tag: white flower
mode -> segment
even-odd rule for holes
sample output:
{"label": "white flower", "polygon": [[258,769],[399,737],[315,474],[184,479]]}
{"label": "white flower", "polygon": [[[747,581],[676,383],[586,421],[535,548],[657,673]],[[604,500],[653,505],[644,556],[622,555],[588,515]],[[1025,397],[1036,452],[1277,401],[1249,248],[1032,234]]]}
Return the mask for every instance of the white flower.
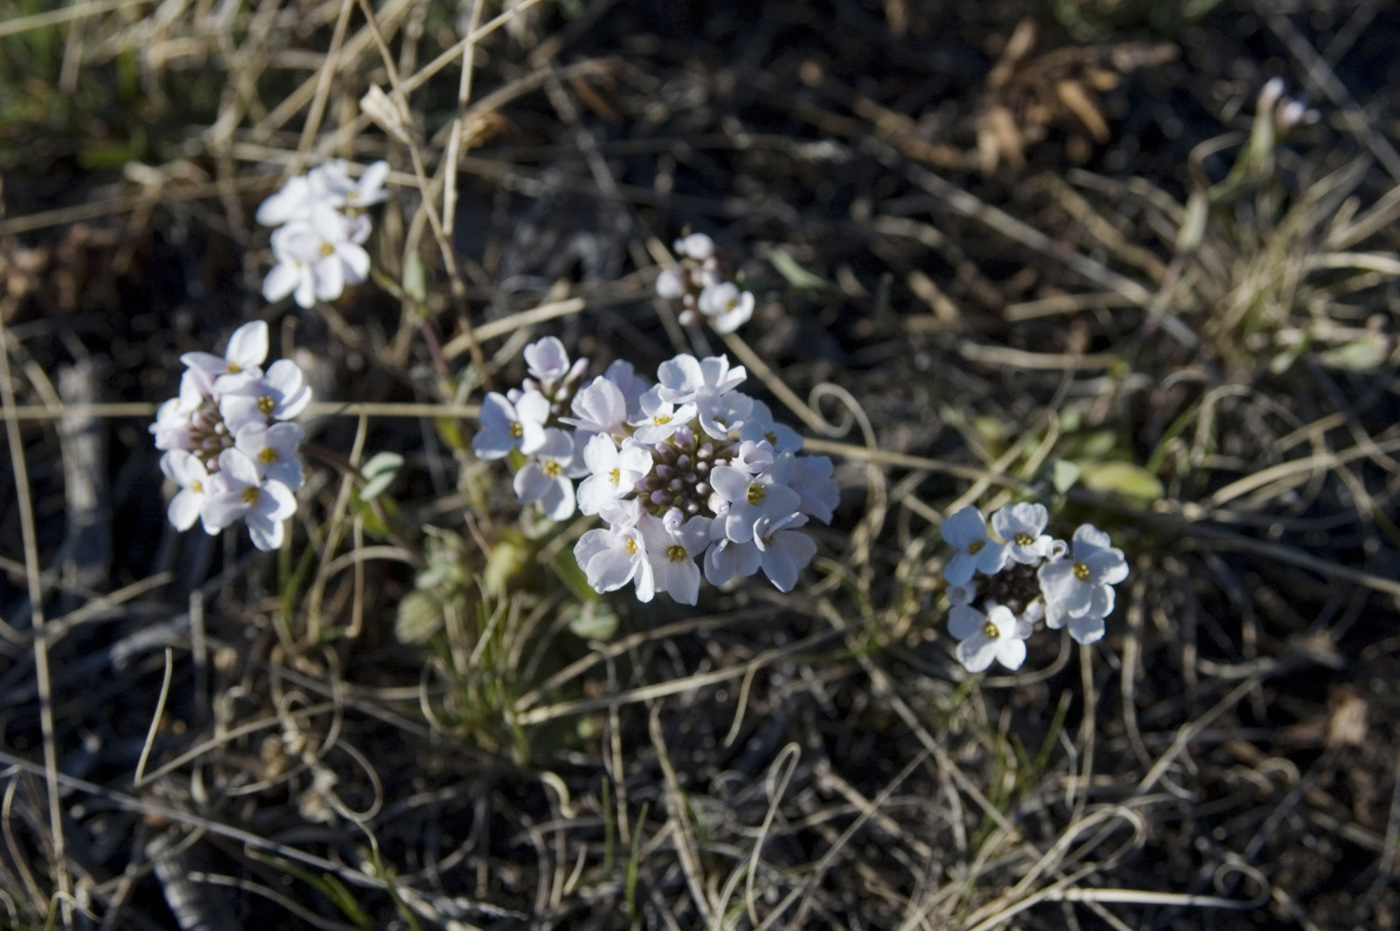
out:
{"label": "white flower", "polygon": [[674,250],[678,255],[702,261],[712,257],[715,251],[714,243],[710,236],[701,233],[694,233],[674,241]]}
{"label": "white flower", "polygon": [[1112,607],[1112,594],[1109,587],[1124,580],[1129,572],[1122,550],[1112,547],[1109,535],[1087,523],[1075,530],[1070,555],[1050,561],[1039,569],[1038,576],[1047,605],[1047,616],[1077,618],[1092,614],[1107,605],[1101,616],[1105,616]]}
{"label": "white flower", "polygon": [[653,461],[650,451],[643,446],[629,445],[620,450],[610,436],[599,434],[591,437],[583,449],[583,458],[591,474],[580,486],[578,492],[579,510],[585,514],[596,514],[608,504],[631,492],[639,480],[651,470]]}
{"label": "white flower", "polygon": [[1048,522],[1048,510],[1041,504],[1023,502],[1001,508],[991,516],[991,522],[994,530],[1006,542],[1008,559],[1019,564],[1033,565],[1050,556],[1054,540],[1043,532]]}
{"label": "white flower", "polygon": [[328,201],[327,192],[313,182],[311,177],[300,175],[289,178],[277,192],[264,200],[256,213],[257,223],[268,226],[277,226],[290,221],[307,219],[314,204]]}
{"label": "white flower", "polygon": [[234,390],[262,375],[261,365],[265,361],[269,347],[269,333],[267,323],[257,320],[240,326],[230,336],[224,358],[205,352],[192,352],[181,355],[181,362],[200,375],[191,380],[191,385],[188,389],[182,377],[181,399],[187,406],[192,392],[204,386],[200,382],[208,383],[211,390],[222,392]]}
{"label": "white flower", "polygon": [[482,403],[479,416],[480,428],[473,437],[472,444],[476,455],[483,460],[501,459],[516,447],[528,455],[538,451],[545,442],[545,424],[550,412],[550,403],[539,391],[530,391],[523,394],[513,403],[500,393],[490,392]]}
{"label": "white flower", "polygon": [[731,368],[727,356],[721,355],[707,358],[702,361],[689,354],[681,354],[659,365],[658,371],[659,384],[656,391],[660,400],[681,404],[694,401],[704,388],[709,388],[719,395],[727,394],[737,388],[747,377],[746,369],[742,366]]}
{"label": "white flower", "polygon": [[574,396],[570,406],[574,417],[560,417],[561,422],[589,432],[611,435],[616,438],[626,435],[628,416],[627,401],[621,389],[606,375],[594,379]]}
{"label": "white flower", "polygon": [[684,521],[679,510],[671,509],[659,523],[652,523],[652,533],[649,542],[649,554],[658,589],[667,591],[676,602],[693,606],[697,602],[701,573],[694,560],[708,544],[711,520],[704,517],[692,517]]}
{"label": "white flower", "polygon": [[183,406],[181,397],[166,400],[157,410],[156,420],[148,427],[148,431],[153,434],[156,448],[162,450],[189,450],[194,448],[194,441],[191,432],[190,417],[192,410]]}
{"label": "white flower", "polygon": [[556,428],[546,428],[544,441],[534,453],[535,458],[516,473],[513,486],[520,504],[529,505],[539,501],[548,518],[556,521],[567,519],[575,511],[575,498],[573,485],[566,472],[574,457],[573,439],[566,433]]}
{"label": "white flower", "polygon": [[254,545],[261,550],[272,550],[280,546],[284,537],[283,521],[296,511],[296,501],[291,491],[279,482],[261,477],[252,459],[236,449],[227,449],[219,456],[219,467],[224,489],[208,497],[203,508],[205,530],[215,531],[222,530],[241,517],[247,525]]}
{"label": "white flower", "polygon": [[370,266],[369,256],[361,245],[368,237],[371,228],[367,218],[348,219],[326,204],[320,203],[313,206],[308,220],[290,223],[273,232],[272,247],[277,263],[264,280],[263,293],[265,299],[276,302],[291,293],[300,307],[311,308],[317,299],[329,301],[340,297],[346,284],[358,284],[367,279]]}
{"label": "white flower", "polygon": [[304,481],[302,467],[297,452],[305,437],[304,429],[297,424],[279,422],[270,426],[264,423],[253,422],[245,425],[237,431],[234,448],[244,453],[258,468],[259,474],[268,480],[279,482],[292,491],[299,489]]}
{"label": "white flower", "polygon": [[679,299],[684,295],[686,288],[680,268],[667,268],[660,272],[656,280],[656,291],[659,296],[666,299]]}
{"label": "white flower", "polygon": [[781,518],[797,513],[800,503],[800,496],[785,484],[792,468],[789,455],[786,461],[781,458],[768,470],[758,475],[750,475],[731,466],[717,466],[711,472],[711,485],[716,495],[730,504],[724,517],[725,536],[737,543],[746,543],[753,539],[755,523],[762,517]]}
{"label": "white flower", "polygon": [[379,160],[367,166],[358,181],[350,177],[343,159],[332,159],[308,173],[312,187],[321,191],[326,203],[334,207],[353,209],[366,207],[384,201],[387,197],[384,185],[390,170],[387,161]]}
{"label": "white flower", "polygon": [[1026,658],[1025,640],[1033,632],[1033,624],[1029,621],[1017,619],[1010,609],[999,605],[992,607],[986,615],[970,607],[959,605],[950,610],[949,630],[951,635],[960,641],[956,651],[957,658],[971,672],[980,672],[988,668],[994,659],[1009,669],[1018,670]]}
{"label": "white flower", "polygon": [[[181,489],[171,500],[167,513],[170,523],[180,531],[188,530],[199,518],[209,495],[219,490],[218,485],[198,457],[185,450],[171,449],[160,459],[160,467],[163,473]],[[207,522],[205,527],[211,535],[217,531],[208,529]]]}
{"label": "white flower", "polygon": [[270,423],[275,420],[289,420],[297,416],[310,403],[312,395],[310,387],[304,384],[304,375],[294,362],[284,359],[276,362],[258,379],[247,382],[236,390],[223,395],[219,402],[219,411],[230,432],[235,435],[244,424],[256,422]]}
{"label": "white flower", "polygon": [[1108,584],[1093,588],[1089,610],[1079,617],[1068,617],[1064,603],[1052,600],[1044,604],[1043,613],[1048,628],[1056,630],[1067,625],[1073,639],[1080,643],[1090,644],[1102,639],[1106,631],[1106,618],[1114,609],[1116,597],[1114,588]]}
{"label": "white flower", "polygon": [[736,575],[746,577],[754,575],[761,568],[763,555],[753,541],[738,544],[724,535],[724,519],[716,518],[711,525],[712,544],[707,550],[703,561],[706,580],[717,586],[723,585]]}
{"label": "white flower", "polygon": [[970,505],[949,516],[940,527],[943,539],[958,551],[944,566],[943,575],[950,584],[961,585],[971,580],[977,570],[986,575],[994,575],[1004,567],[1006,560],[1006,549],[1004,545],[988,539],[985,522],[979,510]]}
{"label": "white flower", "polygon": [[796,584],[800,570],[808,565],[817,552],[817,545],[809,535],[792,529],[807,524],[807,518],[799,514],[790,514],[781,518],[761,517],[755,523],[753,529],[753,543],[760,553],[760,565],[766,575],[781,592],[791,591]]}
{"label": "white flower", "polygon": [[541,383],[558,382],[570,373],[570,365],[568,355],[561,341],[555,337],[548,336],[525,347],[523,355],[530,375]]}
{"label": "white flower", "polygon": [[689,424],[696,414],[696,407],[692,404],[684,404],[678,407],[671,402],[660,399],[657,386],[644,393],[640,399],[641,416],[630,423],[637,428],[632,436],[640,442],[650,444],[659,443],[669,438],[680,428]]}
{"label": "white flower", "polygon": [[590,587],[601,593],[616,590],[630,581],[634,583],[638,600],[645,603],[653,598],[655,591],[655,575],[647,550],[641,524],[656,520],[640,512],[640,504],[632,500],[608,529],[596,529],[585,532],[574,548],[575,561],[584,572]]}
{"label": "white flower", "polygon": [[721,333],[731,333],[748,321],[752,316],[755,304],[754,295],[750,292],[741,292],[737,286],[731,282],[724,281],[708,285],[702,290],[698,300],[698,308],[702,314],[709,318],[714,329]]}

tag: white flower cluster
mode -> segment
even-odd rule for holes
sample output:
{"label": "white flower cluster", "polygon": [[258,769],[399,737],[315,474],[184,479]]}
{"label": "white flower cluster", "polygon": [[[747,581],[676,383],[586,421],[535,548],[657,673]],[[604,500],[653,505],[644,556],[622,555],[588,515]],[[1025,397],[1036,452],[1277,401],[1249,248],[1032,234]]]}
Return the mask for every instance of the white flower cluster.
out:
{"label": "white flower cluster", "polygon": [[[715,586],[762,570],[778,589],[789,592],[817,550],[814,540],[800,529],[811,519],[829,523],[840,496],[829,457],[798,455],[804,440],[791,428],[775,423],[766,405],[736,390],[747,374],[722,355],[701,360],[684,353],[660,365],[657,385],[648,387],[628,363],[619,361],[579,389],[587,367],[584,359],[571,365],[562,344],[551,336],[525,348],[530,376],[519,390],[486,396],[473,446],[482,459],[500,459],[517,452],[524,461],[513,485],[521,504],[539,502],[549,517],[562,521],[576,510],[601,517],[609,526],[586,532],[574,547],[575,559],[594,589],[604,593],[633,582],[638,600],[648,603],[659,588],[684,605],[697,603],[701,572]],[[575,494],[573,479],[583,479]]]}
{"label": "white flower cluster", "polygon": [[[991,515],[992,528],[1000,540],[990,538],[980,510],[970,505],[949,516],[941,526],[942,536],[956,551],[943,570],[951,603],[949,631],[959,642],[957,657],[970,672],[984,671],[994,659],[1012,670],[1020,668],[1026,656],[1026,640],[1042,619],[1051,630],[1067,626],[1072,637],[1079,643],[1090,644],[1105,636],[1105,619],[1115,607],[1114,586],[1126,578],[1129,570],[1122,550],[1112,547],[1109,535],[1088,524],[1080,525],[1069,544],[1045,534],[1049,514],[1043,504],[1019,503],[1002,508]],[[980,598],[982,610],[972,606]]]}
{"label": "white flower cluster", "polygon": [[702,233],[693,233],[674,242],[678,265],[661,271],[655,283],[659,297],[682,301],[681,322],[688,325],[704,319],[719,333],[732,333],[751,318],[755,304],[754,296],[723,277],[712,238]]}
{"label": "white flower cluster", "polygon": [[269,344],[267,323],[257,320],[233,331],[224,357],[202,352],[187,353],[180,358],[187,368],[181,379],[179,396],[162,403],[150,428],[157,448],[166,451],[160,462],[162,472],[181,489],[170,502],[167,515],[172,525],[183,532],[200,519],[207,534],[214,535],[241,518],[246,522],[254,545],[263,550],[277,549],[283,539],[283,521],[296,511],[295,491],[303,484],[302,466],[297,454],[305,435],[302,427],[289,422],[311,401],[311,391],[296,363],[281,359],[263,371]]}
{"label": "white flower cluster", "polygon": [[334,300],[340,296],[346,284],[359,284],[367,279],[371,260],[362,245],[368,239],[373,225],[362,209],[387,199],[383,186],[389,171],[387,162],[379,161],[369,165],[357,182],[349,176],[343,160],[332,160],[303,175],[290,178],[279,191],[261,203],[256,216],[260,224],[279,227],[270,236],[276,264],[264,279],[262,294],[270,302],[291,294],[299,306],[310,309],[317,300]]}

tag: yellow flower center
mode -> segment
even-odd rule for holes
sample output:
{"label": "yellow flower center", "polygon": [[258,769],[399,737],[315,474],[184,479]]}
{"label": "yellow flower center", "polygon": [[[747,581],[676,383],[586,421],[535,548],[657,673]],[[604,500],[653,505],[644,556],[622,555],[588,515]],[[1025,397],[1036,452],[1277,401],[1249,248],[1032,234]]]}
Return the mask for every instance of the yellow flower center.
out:
{"label": "yellow flower center", "polygon": [[523,437],[523,425],[519,422],[512,422],[510,425],[509,430],[512,437],[516,439]]}
{"label": "yellow flower center", "polygon": [[1015,536],[1014,540],[1017,545],[1024,546],[1030,546],[1034,541],[1033,537],[1030,534],[1022,532]]}
{"label": "yellow flower center", "polygon": [[667,551],[667,557],[672,562],[680,562],[685,560],[688,554],[683,546],[677,545],[671,545]]}
{"label": "yellow flower center", "polygon": [[610,481],[615,485],[620,484],[620,468],[614,468],[609,474]]}
{"label": "yellow flower center", "polygon": [[196,494],[203,494],[204,490],[201,482],[197,480],[191,483],[190,487]]}
{"label": "yellow flower center", "polygon": [[273,398],[269,396],[262,396],[258,398],[257,405],[259,412],[267,416],[271,416],[275,409],[275,402]]}
{"label": "yellow flower center", "polygon": [[624,545],[624,551],[629,555],[635,555],[638,551],[638,547],[634,539],[628,538]]}
{"label": "yellow flower center", "polygon": [[772,432],[768,432],[764,434],[766,440],[775,446],[777,445],[778,439],[776,433]]}
{"label": "yellow flower center", "polygon": [[557,462],[551,460],[547,460],[540,464],[545,474],[551,477],[556,477],[562,473],[562,465]]}
{"label": "yellow flower center", "polygon": [[320,248],[320,254],[323,256],[329,256],[334,254],[335,250],[334,246],[330,243],[323,243]]}
{"label": "yellow flower center", "polygon": [[653,416],[653,423],[656,425],[664,425],[670,422],[672,418],[668,415]]}
{"label": "yellow flower center", "polygon": [[1082,582],[1088,582],[1091,576],[1091,570],[1084,562],[1075,562],[1072,567],[1073,573],[1078,580]]}
{"label": "yellow flower center", "polygon": [[756,506],[762,503],[766,498],[766,487],[762,484],[756,482],[751,484],[748,488],[746,497],[748,502],[751,506]]}
{"label": "yellow flower center", "polygon": [[999,628],[990,620],[984,624],[984,634],[991,639],[997,639],[1000,635]]}
{"label": "yellow flower center", "polygon": [[271,464],[277,462],[279,458],[277,450],[272,447],[265,447],[258,455],[259,460],[266,464]]}
{"label": "yellow flower center", "polygon": [[249,486],[243,490],[241,497],[244,503],[253,506],[257,504],[260,498],[260,489],[255,486]]}
{"label": "yellow flower center", "polygon": [[238,363],[230,361],[231,362],[227,362],[227,371],[231,374],[237,374],[243,371],[242,367]]}
{"label": "yellow flower center", "polygon": [[726,311],[733,311],[740,303],[739,298],[735,297],[726,301],[725,306]]}
{"label": "yellow flower center", "polygon": [[967,548],[968,555],[977,555],[985,546],[986,540],[978,540],[969,544]]}

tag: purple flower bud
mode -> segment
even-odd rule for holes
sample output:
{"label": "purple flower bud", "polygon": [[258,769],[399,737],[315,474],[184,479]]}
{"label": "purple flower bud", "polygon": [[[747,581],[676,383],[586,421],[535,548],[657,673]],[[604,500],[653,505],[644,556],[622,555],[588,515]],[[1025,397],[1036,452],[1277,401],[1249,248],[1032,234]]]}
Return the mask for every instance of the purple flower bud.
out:
{"label": "purple flower bud", "polygon": [[683,470],[691,468],[692,460],[690,456],[683,454],[678,456],[675,463],[678,468]]}
{"label": "purple flower bud", "polygon": [[672,495],[665,491],[659,489],[651,493],[650,500],[653,504],[662,505],[671,500]]}
{"label": "purple flower bud", "polygon": [[671,480],[676,474],[676,469],[669,465],[664,464],[658,464],[655,468],[655,473],[661,480]]}
{"label": "purple flower bud", "polygon": [[683,488],[683,484],[680,478],[673,478],[668,485],[669,490],[673,492],[680,492]]}
{"label": "purple flower bud", "polygon": [[711,490],[709,484],[702,482],[695,485],[694,493],[700,496],[705,496],[709,494]]}
{"label": "purple flower bud", "polygon": [[682,426],[675,431],[673,438],[676,446],[689,448],[694,446],[695,438],[693,431],[688,426]]}

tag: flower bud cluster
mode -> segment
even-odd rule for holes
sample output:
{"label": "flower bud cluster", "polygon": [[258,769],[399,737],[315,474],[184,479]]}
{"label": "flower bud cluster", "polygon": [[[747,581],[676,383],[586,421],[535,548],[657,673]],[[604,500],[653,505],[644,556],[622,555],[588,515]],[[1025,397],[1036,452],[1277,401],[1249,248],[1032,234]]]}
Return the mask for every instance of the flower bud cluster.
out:
{"label": "flower bud cluster", "polygon": [[1050,630],[1067,626],[1072,637],[1082,644],[1094,643],[1105,635],[1105,620],[1116,604],[1114,586],[1126,578],[1129,570],[1122,550],[1112,547],[1108,534],[1088,524],[1081,525],[1068,543],[1045,534],[1049,511],[1041,504],[1019,503],[1002,508],[991,515],[991,526],[999,540],[989,537],[986,522],[978,509],[970,505],[949,516],[940,527],[944,540],[956,550],[943,569],[951,605],[949,631],[958,640],[957,657],[970,672],[984,671],[994,659],[1012,670],[1020,668],[1026,656],[1026,640],[1042,619]]}
{"label": "flower bud cluster", "polygon": [[703,233],[693,233],[675,241],[674,246],[678,261],[676,266],[663,270],[657,278],[656,287],[659,297],[681,301],[683,308],[680,318],[687,325],[707,320],[718,333],[732,333],[751,318],[755,304],[755,296],[724,277],[712,239]]}
{"label": "flower bud cluster", "polygon": [[684,353],[660,365],[659,384],[648,386],[627,362],[618,362],[580,388],[585,369],[581,362],[571,365],[560,341],[547,337],[524,351],[531,376],[517,391],[486,396],[473,446],[480,458],[499,459],[518,451],[524,462],[513,483],[520,503],[539,502],[551,519],[564,520],[576,510],[601,517],[609,526],[585,532],[573,551],[592,588],[603,593],[633,583],[639,601],[649,602],[659,588],[684,604],[696,604],[701,574],[715,586],[762,570],[779,590],[790,591],[816,551],[816,543],[801,529],[812,518],[827,524],[840,497],[829,457],[799,455],[803,440],[795,431],[774,421],[766,405],[736,390],[747,374],[722,355],[701,360]]}
{"label": "flower bud cluster", "polygon": [[240,519],[246,521],[253,544],[264,551],[280,547],[284,534],[283,522],[297,510],[294,493],[304,482],[298,450],[305,437],[301,426],[289,422],[311,402],[311,392],[300,369],[290,360],[279,360],[263,371],[269,343],[267,323],[257,320],[238,328],[231,336],[224,358],[197,351],[180,357],[187,368],[181,379],[179,396],[162,403],[150,428],[157,448],[166,451],[160,462],[162,472],[180,488],[168,507],[169,522],[183,532],[199,520],[211,536]]}
{"label": "flower bud cluster", "polygon": [[263,298],[273,302],[291,294],[299,306],[310,309],[317,300],[334,300],[342,294],[345,285],[362,283],[368,276],[370,260],[363,246],[373,226],[362,210],[388,197],[383,187],[389,171],[387,162],[379,161],[368,166],[358,181],[351,179],[342,160],[335,159],[287,181],[277,193],[263,201],[257,213],[258,223],[277,227],[270,240],[276,263],[263,282]]}

